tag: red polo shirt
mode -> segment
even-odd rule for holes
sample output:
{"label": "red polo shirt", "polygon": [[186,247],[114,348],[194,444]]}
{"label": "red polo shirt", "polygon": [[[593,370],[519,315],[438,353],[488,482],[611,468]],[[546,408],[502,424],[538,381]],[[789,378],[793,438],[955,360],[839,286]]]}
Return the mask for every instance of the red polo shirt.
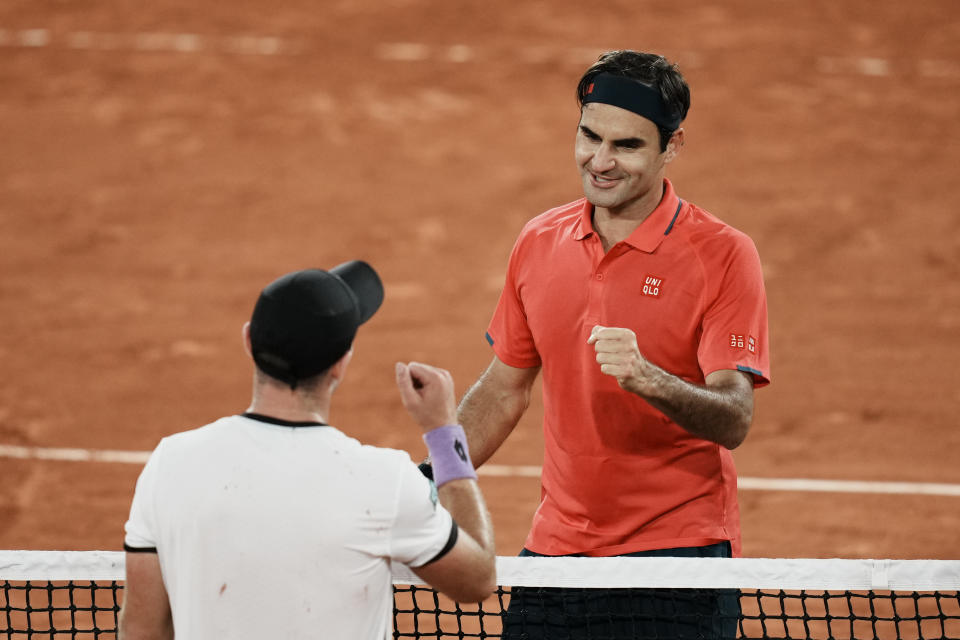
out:
{"label": "red polo shirt", "polygon": [[487,334],[498,359],[519,369],[542,365],[543,381],[545,454],[540,502],[525,547],[546,555],[581,554],[604,557],[645,550],[706,545],[730,539],[738,556],[740,537],[735,468],[730,450],[692,435],[637,396],[621,389],[614,378],[601,373],[588,338],[594,325],[631,328],[636,334],[640,352],[656,365],[692,383],[703,383],[706,374],[728,368],[751,373],[756,387],[769,383],[767,307],[759,256],[751,239],[693,204],[679,200],[668,180],[661,203],[632,235],[605,254],[592,225],[592,206],[584,199],[551,210],[529,221],[519,236],[509,261],[506,283]]}

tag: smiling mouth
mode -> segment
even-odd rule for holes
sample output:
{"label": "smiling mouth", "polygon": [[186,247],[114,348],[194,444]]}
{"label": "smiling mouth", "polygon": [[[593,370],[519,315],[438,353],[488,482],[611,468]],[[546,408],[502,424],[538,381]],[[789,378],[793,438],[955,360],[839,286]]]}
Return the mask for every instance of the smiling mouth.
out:
{"label": "smiling mouth", "polygon": [[617,182],[619,178],[612,178],[606,177],[590,172],[591,179],[595,185],[603,187],[611,186]]}

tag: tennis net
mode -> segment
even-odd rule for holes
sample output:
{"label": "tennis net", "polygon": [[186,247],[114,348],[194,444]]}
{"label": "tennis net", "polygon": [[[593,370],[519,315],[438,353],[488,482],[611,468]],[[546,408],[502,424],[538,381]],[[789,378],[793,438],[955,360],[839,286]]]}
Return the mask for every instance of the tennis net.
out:
{"label": "tennis net", "polygon": [[[776,638],[914,640],[960,638],[960,561],[927,560],[606,558],[498,558],[499,589],[493,596],[480,605],[459,605],[432,591],[404,567],[394,574],[394,638],[442,639],[451,638],[580,638],[594,640],[620,638]],[[123,591],[124,555],[120,552],[0,551],[0,638],[114,638]]]}

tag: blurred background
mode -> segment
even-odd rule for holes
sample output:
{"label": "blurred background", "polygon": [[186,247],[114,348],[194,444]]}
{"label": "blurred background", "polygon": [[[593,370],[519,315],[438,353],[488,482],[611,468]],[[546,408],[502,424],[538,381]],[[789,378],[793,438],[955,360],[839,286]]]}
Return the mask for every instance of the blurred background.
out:
{"label": "blurred background", "polygon": [[[578,113],[573,91],[581,74],[604,50],[626,48],[659,52],[678,64],[693,90],[685,148],[668,173],[680,195],[751,235],[763,260],[770,310],[773,384],[758,392],[754,430],[735,454],[741,477],[940,483],[941,494],[803,491],[742,487],[744,553],[751,556],[957,558],[960,521],[960,375],[960,146],[960,6],[953,0],[923,2],[758,0],[647,2],[369,0],[257,3],[0,0],[0,448],[0,549],[119,549],[139,463],[42,460],[15,447],[150,451],[162,437],[246,409],[252,377],[239,335],[261,287],[287,271],[365,258],[382,274],[388,292],[382,311],[360,331],[350,376],[336,397],[332,422],[363,442],[406,449],[417,460],[426,452],[393,387],[393,361],[421,360],[449,368],[462,394],[493,356],[483,337],[503,282],[507,256],[523,223],[543,211],[581,196],[572,149]],[[518,552],[539,498],[538,478],[518,473],[481,477],[503,556]],[[492,462],[513,468],[541,464],[540,405],[537,401]]]}

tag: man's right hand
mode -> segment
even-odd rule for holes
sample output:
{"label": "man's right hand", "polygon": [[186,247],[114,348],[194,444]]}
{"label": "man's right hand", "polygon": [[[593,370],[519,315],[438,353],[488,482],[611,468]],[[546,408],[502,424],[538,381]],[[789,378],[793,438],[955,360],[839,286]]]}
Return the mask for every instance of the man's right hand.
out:
{"label": "man's right hand", "polygon": [[457,420],[456,405],[454,393],[454,382],[451,374],[446,370],[415,362],[407,364],[396,363],[396,380],[403,405],[425,433],[441,426],[455,424]]}

